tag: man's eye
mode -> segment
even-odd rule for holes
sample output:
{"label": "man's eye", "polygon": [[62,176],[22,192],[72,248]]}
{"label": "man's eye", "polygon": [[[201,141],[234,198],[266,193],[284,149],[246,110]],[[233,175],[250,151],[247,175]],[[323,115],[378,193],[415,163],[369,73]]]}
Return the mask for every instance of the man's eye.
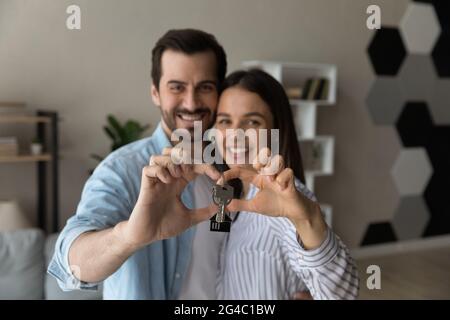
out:
{"label": "man's eye", "polygon": [[214,91],[215,87],[213,85],[209,84],[203,84],[205,85],[201,85],[200,88],[201,92],[210,92]]}
{"label": "man's eye", "polygon": [[173,92],[181,92],[183,90],[183,86],[181,85],[172,85],[168,88]]}

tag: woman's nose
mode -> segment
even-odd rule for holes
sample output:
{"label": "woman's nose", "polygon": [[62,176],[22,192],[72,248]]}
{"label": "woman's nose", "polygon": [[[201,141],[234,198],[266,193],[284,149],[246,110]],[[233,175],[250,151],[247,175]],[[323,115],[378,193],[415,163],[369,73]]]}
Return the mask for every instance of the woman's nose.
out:
{"label": "woman's nose", "polygon": [[234,126],[230,126],[226,131],[226,135],[227,141],[230,141],[230,143],[238,143],[244,141],[245,141],[245,132],[240,128],[236,125],[232,125]]}
{"label": "woman's nose", "polygon": [[231,121],[231,124],[227,127],[235,133],[233,134],[238,134],[235,132],[241,131],[238,129],[244,129],[241,125],[239,121]]}

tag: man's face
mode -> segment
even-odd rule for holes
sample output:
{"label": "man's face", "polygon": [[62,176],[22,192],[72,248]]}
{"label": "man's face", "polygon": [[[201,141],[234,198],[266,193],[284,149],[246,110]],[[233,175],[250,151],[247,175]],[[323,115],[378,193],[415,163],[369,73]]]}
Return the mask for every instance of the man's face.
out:
{"label": "man's face", "polygon": [[214,53],[210,51],[197,53],[190,55],[171,50],[165,50],[161,59],[162,73],[158,90],[154,84],[152,86],[152,98],[154,103],[161,108],[163,129],[169,137],[174,130],[180,128],[188,129],[193,133],[194,125],[194,121],[201,121],[202,125],[203,131],[210,127],[213,122],[218,101],[216,63],[216,59]]}

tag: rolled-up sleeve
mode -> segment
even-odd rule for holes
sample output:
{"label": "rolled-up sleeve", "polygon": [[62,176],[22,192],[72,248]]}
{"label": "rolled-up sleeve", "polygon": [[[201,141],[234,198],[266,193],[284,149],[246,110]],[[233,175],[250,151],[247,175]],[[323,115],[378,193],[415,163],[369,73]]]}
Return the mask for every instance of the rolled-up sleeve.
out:
{"label": "rolled-up sleeve", "polygon": [[305,283],[314,299],[353,299],[357,298],[359,290],[359,278],[356,265],[349,253],[348,249],[338,236],[328,227],[326,238],[320,246],[313,250],[305,250],[299,242],[291,236],[285,236],[286,257],[291,267],[296,273]]}
{"label": "rolled-up sleeve", "polygon": [[47,272],[56,278],[61,289],[65,291],[78,289],[83,290],[97,290],[99,283],[89,283],[78,280],[75,276],[83,273],[77,266],[70,266],[69,261],[69,251],[72,244],[81,234],[90,231],[107,229],[114,226],[121,221],[128,219],[134,205],[138,193],[136,189],[139,185],[139,181],[136,187],[136,181],[132,181],[131,176],[136,176],[135,172],[131,175],[129,173],[130,168],[126,169],[117,159],[108,158],[100,164],[85,184],[79,204],[77,208],[76,214],[67,221],[66,225],[60,234],[56,242],[54,254],[49,264]]}
{"label": "rolled-up sleeve", "polygon": [[[311,294],[314,299],[356,299],[359,292],[359,277],[357,267],[355,262],[351,256],[347,247],[329,226],[327,230],[326,238],[318,248],[311,250],[305,250],[295,229],[291,224],[291,232],[287,232],[283,234],[284,259],[297,276],[308,288]],[[297,189],[310,199],[317,202],[315,195],[297,180],[296,185]]]}

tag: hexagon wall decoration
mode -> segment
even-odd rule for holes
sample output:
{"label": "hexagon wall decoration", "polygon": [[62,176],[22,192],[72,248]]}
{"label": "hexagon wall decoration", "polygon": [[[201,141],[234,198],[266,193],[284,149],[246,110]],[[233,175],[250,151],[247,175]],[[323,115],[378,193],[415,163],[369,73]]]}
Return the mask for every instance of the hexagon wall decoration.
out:
{"label": "hexagon wall decoration", "polygon": [[400,194],[399,205],[391,221],[378,221],[376,217],[369,223],[360,245],[366,245],[445,234],[450,234],[450,204],[448,192],[448,181],[450,181],[450,0],[418,0],[410,3],[398,27],[383,27],[374,34],[368,45],[367,52],[376,77],[368,93],[366,100],[366,107],[375,125],[394,125],[404,148],[391,168],[391,176]]}

